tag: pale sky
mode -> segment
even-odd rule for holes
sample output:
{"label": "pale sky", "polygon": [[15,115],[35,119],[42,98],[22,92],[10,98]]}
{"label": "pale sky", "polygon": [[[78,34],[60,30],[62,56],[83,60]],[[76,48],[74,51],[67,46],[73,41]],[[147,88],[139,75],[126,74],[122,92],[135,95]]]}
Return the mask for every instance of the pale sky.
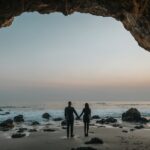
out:
{"label": "pale sky", "polygon": [[61,14],[56,13],[48,15],[40,15],[36,13],[24,14],[18,17],[17,17],[11,27],[0,29],[0,105],[30,104],[29,103],[35,104],[58,100],[94,100],[104,101],[109,100],[142,100],[140,101],[150,100],[150,53],[139,47],[137,43],[128,31],[126,31],[121,23],[111,18],[98,17],[87,14],[81,14],[77,13],[66,17]]}

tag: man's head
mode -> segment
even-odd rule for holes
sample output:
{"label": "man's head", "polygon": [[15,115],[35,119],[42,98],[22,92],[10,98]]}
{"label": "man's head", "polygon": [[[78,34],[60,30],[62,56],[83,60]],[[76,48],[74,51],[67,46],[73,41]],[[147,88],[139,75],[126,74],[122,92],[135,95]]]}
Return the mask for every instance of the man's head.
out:
{"label": "man's head", "polygon": [[71,107],[72,104],[70,100],[68,103],[69,108],[70,107]]}

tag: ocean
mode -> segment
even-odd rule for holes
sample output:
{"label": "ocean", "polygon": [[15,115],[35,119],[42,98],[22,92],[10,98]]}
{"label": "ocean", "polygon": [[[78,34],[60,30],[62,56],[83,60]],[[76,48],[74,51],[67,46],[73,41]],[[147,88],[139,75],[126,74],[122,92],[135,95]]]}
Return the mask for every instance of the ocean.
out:
{"label": "ocean", "polygon": [[[64,118],[64,109],[67,104],[67,102],[51,102],[47,104],[43,104],[39,106],[17,106],[19,107],[13,106],[1,106],[0,108],[4,111],[0,111],[0,122],[1,122],[7,119],[13,119],[13,117],[20,114],[24,116],[25,122],[34,121],[43,122],[42,114],[46,112],[48,112],[52,117],[52,119],[55,118],[59,117]],[[121,116],[123,112],[127,111],[130,107],[136,108],[140,111],[143,117],[145,117],[149,118],[150,116],[150,102],[105,102],[91,101],[93,102],[88,102],[91,108],[92,112],[92,116],[94,115],[98,115],[103,118],[104,117],[110,116],[116,118],[121,119]],[[79,115],[81,113],[84,106],[84,101],[78,101],[72,103],[74,107]],[[9,112],[9,114],[6,114],[4,113]]]}

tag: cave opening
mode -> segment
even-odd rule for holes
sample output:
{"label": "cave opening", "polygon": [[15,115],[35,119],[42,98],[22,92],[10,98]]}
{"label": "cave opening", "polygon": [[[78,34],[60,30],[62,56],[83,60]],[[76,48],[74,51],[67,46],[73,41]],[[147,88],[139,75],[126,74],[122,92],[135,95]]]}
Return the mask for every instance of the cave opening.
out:
{"label": "cave opening", "polygon": [[106,18],[84,14],[76,13],[70,16],[66,17],[61,14],[57,13],[49,15],[39,15],[36,13],[29,14],[25,13],[16,19],[12,26],[8,28],[2,28],[0,36],[1,46],[0,65],[1,73],[0,77],[1,83],[0,92],[3,100],[2,103],[7,103],[11,101],[19,101],[19,99],[26,99],[25,104],[28,101],[40,103],[42,98],[45,102],[52,100],[64,100],[68,98],[75,100],[99,100],[103,101],[116,100],[148,100],[150,95],[148,91],[150,80],[149,81],[150,71],[150,57],[147,52],[140,48],[130,33],[126,31],[121,23],[110,17]]}

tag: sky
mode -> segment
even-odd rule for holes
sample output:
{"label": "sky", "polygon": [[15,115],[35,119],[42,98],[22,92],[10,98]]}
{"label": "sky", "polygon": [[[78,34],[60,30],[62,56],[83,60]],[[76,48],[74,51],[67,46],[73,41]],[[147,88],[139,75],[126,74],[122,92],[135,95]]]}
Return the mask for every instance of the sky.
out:
{"label": "sky", "polygon": [[66,17],[59,13],[55,13],[47,15],[41,15],[37,13],[25,13],[18,17],[17,17],[10,27],[0,29],[0,105],[16,105],[37,104],[55,101],[61,101],[70,100],[74,101],[78,100],[105,101],[123,101],[132,100],[145,101],[150,100],[150,53],[139,47],[137,43],[129,32],[125,30],[122,24],[112,18],[106,18],[85,14],[75,13],[72,15]]}

